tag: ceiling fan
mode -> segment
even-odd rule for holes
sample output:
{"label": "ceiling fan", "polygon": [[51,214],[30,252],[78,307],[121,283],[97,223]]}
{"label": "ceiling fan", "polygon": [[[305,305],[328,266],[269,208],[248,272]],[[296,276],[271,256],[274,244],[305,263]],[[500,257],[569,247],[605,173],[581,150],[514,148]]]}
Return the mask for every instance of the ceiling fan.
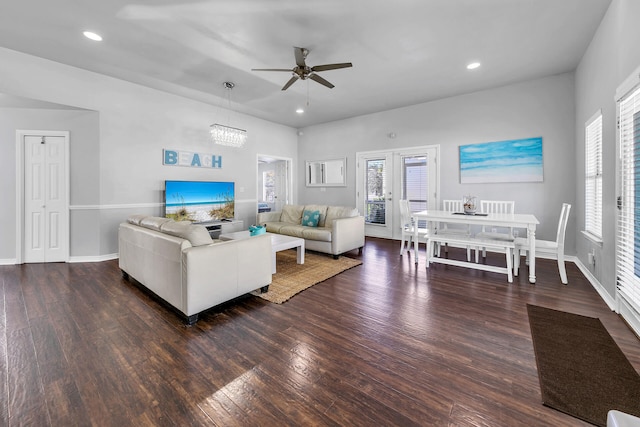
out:
{"label": "ceiling fan", "polygon": [[303,80],[310,79],[315,81],[329,88],[333,88],[335,86],[317,74],[317,72],[352,67],[352,63],[343,63],[319,65],[310,67],[305,62],[309,49],[298,47],[294,47],[294,51],[296,66],[292,69],[252,69],[252,71],[280,71],[294,73],[291,78],[282,88],[283,91],[287,89],[299,79]]}

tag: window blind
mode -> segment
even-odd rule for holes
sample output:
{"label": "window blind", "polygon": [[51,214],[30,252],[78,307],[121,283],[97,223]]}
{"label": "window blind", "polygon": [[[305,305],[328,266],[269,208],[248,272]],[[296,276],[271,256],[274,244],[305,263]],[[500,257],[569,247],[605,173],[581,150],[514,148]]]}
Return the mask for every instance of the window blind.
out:
{"label": "window blind", "polygon": [[[426,210],[428,206],[428,189],[429,185],[428,180],[427,157],[422,155],[417,156],[402,156],[403,178],[404,187],[403,190],[403,198],[409,201],[410,209],[411,212]],[[418,220],[418,228],[426,228],[427,225],[425,220]]]}
{"label": "window blind", "polygon": [[640,85],[619,101],[619,144],[620,194],[616,246],[616,264],[618,293],[636,312],[640,314]]}
{"label": "window blind", "polygon": [[426,156],[410,156],[408,157],[402,157],[403,169],[404,198],[410,201],[411,212],[421,211],[427,209],[428,181],[427,160]]}
{"label": "window blind", "polygon": [[594,117],[587,122],[585,130],[585,231],[599,239],[602,239],[602,115],[599,111]]}

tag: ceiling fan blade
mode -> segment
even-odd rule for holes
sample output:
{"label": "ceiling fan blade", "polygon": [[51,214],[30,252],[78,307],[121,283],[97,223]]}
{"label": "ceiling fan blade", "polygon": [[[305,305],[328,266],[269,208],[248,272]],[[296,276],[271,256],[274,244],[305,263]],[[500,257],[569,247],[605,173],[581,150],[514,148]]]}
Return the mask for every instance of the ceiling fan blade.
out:
{"label": "ceiling fan blade", "polygon": [[297,75],[294,75],[283,87],[281,90],[283,91],[289,88],[292,84],[296,82],[299,78]]}
{"label": "ceiling fan blade", "polygon": [[332,70],[352,67],[352,63],[338,63],[336,64],[331,64],[319,65],[312,67],[311,68],[312,71],[316,71],[316,72]]}
{"label": "ceiling fan blade", "polygon": [[316,74],[311,74],[307,77],[331,89],[332,88],[336,87],[335,86],[323,78]]}
{"label": "ceiling fan blade", "polygon": [[298,47],[294,47],[294,53],[297,66],[302,68],[306,67],[305,60],[308,50],[304,48]]}
{"label": "ceiling fan blade", "polygon": [[251,71],[281,71],[292,72],[292,69],[251,69]]}

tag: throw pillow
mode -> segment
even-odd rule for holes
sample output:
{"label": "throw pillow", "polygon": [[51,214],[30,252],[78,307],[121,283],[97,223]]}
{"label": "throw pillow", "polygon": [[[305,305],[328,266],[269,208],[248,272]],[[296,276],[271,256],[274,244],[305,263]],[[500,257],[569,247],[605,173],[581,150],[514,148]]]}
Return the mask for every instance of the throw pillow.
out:
{"label": "throw pillow", "polygon": [[301,223],[302,225],[312,227],[317,227],[320,219],[320,211],[316,210],[314,211],[304,210]]}
{"label": "throw pillow", "polygon": [[304,208],[305,210],[314,211],[316,210],[320,212],[320,218],[318,223],[318,227],[325,227],[325,220],[327,209],[327,205],[323,205],[311,204],[309,205],[305,205]]}

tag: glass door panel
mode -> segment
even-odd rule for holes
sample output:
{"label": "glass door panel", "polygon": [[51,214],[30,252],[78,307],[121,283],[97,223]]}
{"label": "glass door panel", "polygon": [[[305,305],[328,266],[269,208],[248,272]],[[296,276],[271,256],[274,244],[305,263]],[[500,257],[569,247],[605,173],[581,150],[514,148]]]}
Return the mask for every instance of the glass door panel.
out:
{"label": "glass door panel", "polygon": [[374,159],[366,160],[366,181],[365,185],[366,190],[365,207],[365,222],[371,224],[386,225],[386,204],[385,200],[386,188],[386,180],[385,176],[386,166],[386,159]]}

